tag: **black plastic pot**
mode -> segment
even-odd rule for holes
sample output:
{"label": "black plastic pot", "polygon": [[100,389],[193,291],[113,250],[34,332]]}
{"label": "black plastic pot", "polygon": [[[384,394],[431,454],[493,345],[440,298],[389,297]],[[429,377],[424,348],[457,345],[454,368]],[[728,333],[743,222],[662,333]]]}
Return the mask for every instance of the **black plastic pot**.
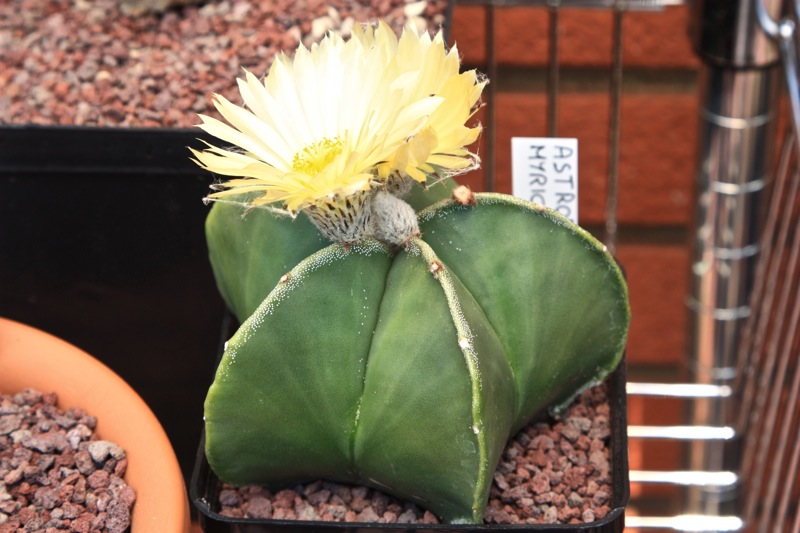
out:
{"label": "black plastic pot", "polygon": [[218,513],[219,482],[206,460],[204,449],[204,437],[200,442],[190,484],[190,498],[199,518],[200,523],[206,533],[299,533],[320,532],[343,533],[384,533],[397,532],[430,533],[481,532],[486,533],[507,531],[541,533],[563,533],[570,532],[593,533],[621,533],[624,529],[624,514],[629,498],[628,454],[627,441],[627,403],[625,387],[626,377],[626,363],[624,359],[619,367],[607,379],[611,421],[610,447],[613,491],[609,505],[611,509],[603,519],[584,524],[500,525],[456,525],[440,524],[432,525],[361,523],[340,523],[316,521],[282,520],[226,517]]}
{"label": "black plastic pot", "polygon": [[49,332],[87,350],[126,380],[145,400],[162,423],[181,462],[184,478],[189,480],[200,429],[203,398],[213,374],[220,320],[225,311],[211,272],[203,227],[209,208],[201,203],[213,178],[191,161],[187,146],[202,147],[200,129],[127,129],[117,128],[2,125],[0,131],[0,315]]}

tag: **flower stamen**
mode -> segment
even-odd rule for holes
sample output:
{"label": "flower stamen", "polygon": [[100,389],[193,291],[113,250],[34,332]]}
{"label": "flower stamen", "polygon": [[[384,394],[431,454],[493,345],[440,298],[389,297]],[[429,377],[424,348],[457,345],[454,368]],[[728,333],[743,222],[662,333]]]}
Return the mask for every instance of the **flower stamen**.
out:
{"label": "flower stamen", "polygon": [[325,138],[310,145],[305,147],[294,155],[292,163],[292,169],[296,172],[302,173],[313,176],[319,173],[329,165],[343,150],[343,142],[338,136],[332,139]]}

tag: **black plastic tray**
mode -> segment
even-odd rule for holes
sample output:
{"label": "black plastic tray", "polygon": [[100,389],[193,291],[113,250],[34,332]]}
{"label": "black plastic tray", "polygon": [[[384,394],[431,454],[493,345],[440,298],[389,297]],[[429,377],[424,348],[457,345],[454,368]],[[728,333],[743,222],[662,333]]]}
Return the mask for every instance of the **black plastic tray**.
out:
{"label": "black plastic tray", "polygon": [[198,128],[127,128],[74,126],[0,125],[0,176],[57,175],[112,175],[117,177],[150,175],[165,176],[201,176],[209,183],[209,175],[190,160],[188,147],[203,148],[203,142],[199,140],[212,141],[211,137]]}
{"label": "black plastic tray", "polygon": [[434,525],[326,522],[318,521],[282,520],[226,517],[216,512],[219,486],[218,479],[209,466],[204,453],[204,436],[201,437],[190,485],[190,499],[198,514],[199,522],[206,533],[307,533],[311,532],[366,533],[410,532],[419,533],[494,532],[505,531],[547,533],[563,533],[571,531],[585,533],[621,533],[624,529],[624,516],[629,497],[629,479],[627,431],[626,362],[624,358],[620,365],[607,379],[611,419],[610,449],[612,466],[612,484],[613,492],[610,504],[611,509],[603,519],[584,524],[486,525],[461,525],[439,524]]}
{"label": "black plastic tray", "polygon": [[127,381],[154,411],[172,442],[186,481],[191,477],[205,393],[213,375],[220,319],[226,313],[209,264],[203,224],[210,208],[201,202],[214,178],[191,161],[188,146],[202,148],[201,129],[136,129],[89,127],[0,125],[0,315],[45,330],[91,353]]}

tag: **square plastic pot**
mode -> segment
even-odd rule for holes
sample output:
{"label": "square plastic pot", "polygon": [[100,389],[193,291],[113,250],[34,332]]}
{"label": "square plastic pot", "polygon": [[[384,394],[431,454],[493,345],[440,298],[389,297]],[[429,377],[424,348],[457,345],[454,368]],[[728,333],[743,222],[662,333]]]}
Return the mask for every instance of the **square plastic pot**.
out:
{"label": "square plastic pot", "polygon": [[611,424],[611,432],[608,444],[611,456],[612,496],[609,504],[610,510],[604,518],[593,522],[581,524],[559,524],[459,525],[439,524],[433,525],[336,522],[243,518],[234,518],[221,515],[218,511],[219,481],[206,460],[204,440],[201,436],[190,485],[190,497],[201,525],[206,533],[308,533],[312,532],[331,533],[409,533],[501,532],[562,533],[570,532],[593,533],[621,533],[624,529],[624,516],[629,497],[629,482],[627,434],[626,362],[624,358],[620,365],[607,379]]}

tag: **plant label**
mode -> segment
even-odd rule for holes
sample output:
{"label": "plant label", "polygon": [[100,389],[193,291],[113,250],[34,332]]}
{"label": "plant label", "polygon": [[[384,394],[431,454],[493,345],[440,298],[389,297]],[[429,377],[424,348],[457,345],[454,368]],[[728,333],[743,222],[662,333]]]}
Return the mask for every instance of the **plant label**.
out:
{"label": "plant label", "polygon": [[512,195],[551,208],[564,216],[574,223],[578,224],[578,139],[572,138],[513,137],[511,145],[512,161]]}

